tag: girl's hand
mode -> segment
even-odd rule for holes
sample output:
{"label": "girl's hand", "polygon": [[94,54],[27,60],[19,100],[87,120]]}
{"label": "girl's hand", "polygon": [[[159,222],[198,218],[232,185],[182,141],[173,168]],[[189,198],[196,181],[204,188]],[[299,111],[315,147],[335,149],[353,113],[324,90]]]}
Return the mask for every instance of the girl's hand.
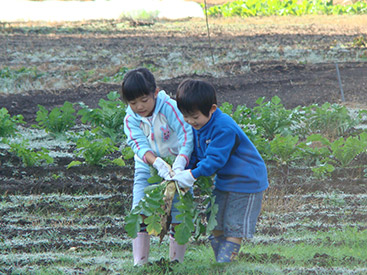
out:
{"label": "girl's hand", "polygon": [[158,170],[158,175],[166,180],[170,180],[172,179],[171,176],[175,175],[171,168],[171,166],[162,159],[159,157],[157,157],[153,163],[153,167]]}

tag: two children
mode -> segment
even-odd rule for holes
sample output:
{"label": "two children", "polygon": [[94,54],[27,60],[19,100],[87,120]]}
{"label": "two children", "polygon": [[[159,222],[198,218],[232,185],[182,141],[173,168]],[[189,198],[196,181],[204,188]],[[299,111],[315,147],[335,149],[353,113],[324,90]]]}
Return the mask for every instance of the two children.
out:
{"label": "two children", "polygon": [[[124,128],[128,144],[135,153],[135,172],[133,192],[133,209],[144,196],[144,188],[150,184],[146,181],[150,177],[149,165],[155,167],[162,178],[176,180],[181,187],[192,187],[198,177],[216,175],[213,193],[216,197],[215,202],[220,207],[216,217],[218,224],[210,237],[211,243],[217,262],[231,262],[238,253],[243,238],[251,238],[254,234],[256,222],[261,209],[261,204],[264,190],[268,187],[267,172],[265,164],[258,151],[239,126],[235,123],[231,117],[221,112],[217,106],[216,93],[212,85],[204,81],[188,79],[184,81],[179,85],[176,98],[177,102],[169,98],[164,91],[158,92],[153,75],[147,69],[141,68],[127,72],[122,83],[121,95],[128,105]],[[139,265],[147,262],[149,253],[149,236],[142,226],[143,230],[133,242],[134,265]],[[186,246],[177,244],[172,236],[170,236],[170,261],[177,260],[182,262]],[[161,157],[176,156],[172,169]],[[172,225],[178,224],[175,216],[180,213],[173,207],[172,212]]]}
{"label": "two children", "polygon": [[[144,196],[144,188],[149,186],[148,179],[151,177],[150,172],[150,165],[157,169],[159,175],[165,179],[171,179],[172,176],[185,168],[189,162],[190,157],[193,149],[193,136],[191,127],[185,122],[182,115],[178,109],[176,102],[167,95],[163,90],[161,91],[157,88],[154,76],[148,69],[142,68],[138,68],[127,73],[124,78],[121,89],[121,94],[124,101],[129,104],[124,121],[124,131],[127,137],[127,142],[134,152],[135,168],[133,191],[133,199],[132,208],[135,208]],[[144,224],[141,225],[142,230],[133,241],[133,245],[134,265],[141,265],[148,262],[150,241],[150,237],[146,231]],[[186,245],[179,245],[171,235],[170,238],[170,260],[182,262],[186,248]],[[177,209],[173,207],[171,213],[173,226],[178,224],[176,217],[179,213]],[[162,158],[174,156],[175,160],[171,168]],[[173,205],[178,201],[177,197],[174,198]]]}

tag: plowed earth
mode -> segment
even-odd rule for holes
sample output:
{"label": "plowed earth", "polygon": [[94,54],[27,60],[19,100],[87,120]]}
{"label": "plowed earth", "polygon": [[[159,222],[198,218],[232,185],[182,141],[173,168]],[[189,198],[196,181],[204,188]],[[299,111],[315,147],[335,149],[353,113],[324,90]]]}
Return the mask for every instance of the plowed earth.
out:
{"label": "plowed earth", "polygon": [[[1,248],[3,272],[10,272],[15,264],[30,269],[35,265],[51,265],[54,261],[48,258],[35,261],[20,257],[21,253],[59,251],[68,251],[72,248],[93,248],[101,251],[115,245],[123,249],[129,248],[129,243],[120,242],[126,237],[122,219],[130,207],[133,178],[133,167],[131,162],[124,168],[83,166],[66,169],[66,165],[75,158],[71,157],[76,145],[53,142],[50,137],[38,130],[31,130],[30,125],[34,124],[39,104],[50,110],[66,102],[83,102],[93,108],[110,92],[119,90],[119,81],[106,83],[99,81],[103,75],[112,76],[122,67],[147,66],[154,71],[159,86],[173,96],[180,81],[187,77],[202,78],[213,83],[217,89],[219,104],[226,102],[254,107],[257,99],[264,96],[268,101],[277,94],[286,108],[293,108],[299,105],[321,104],[327,102],[344,104],[353,108],[364,108],[367,98],[367,45],[357,45],[352,42],[361,37],[367,38],[367,16],[354,16],[324,17],[320,16],[298,18],[222,19],[210,19],[210,44],[205,21],[197,19],[152,22],[120,20],[116,21],[61,23],[24,22],[2,23],[0,30],[0,68],[35,67],[47,75],[40,81],[22,89],[22,83],[15,83],[5,92],[0,92],[0,107],[5,107],[11,115],[22,114],[27,124],[20,130],[35,135],[32,140],[46,146],[54,153],[55,161],[53,165],[29,168],[23,167],[20,160],[2,148],[0,152],[0,224]],[[258,236],[267,236],[269,242],[274,242],[286,231],[294,228],[319,231],[367,220],[365,189],[367,181],[362,170],[338,171],[333,178],[321,181],[314,179],[308,170],[290,169],[286,176],[269,164],[270,187],[265,200],[265,210],[277,212],[276,217],[267,214],[259,219]],[[338,63],[345,99],[343,103],[335,64]],[[93,76],[84,81],[76,72],[93,72]],[[280,264],[284,259],[274,256],[269,261]],[[298,218],[311,221],[297,224],[292,222]],[[253,261],[252,255],[242,254],[249,261]],[[318,255],[314,261],[322,261],[323,255]],[[7,257],[14,252],[19,257]],[[360,229],[367,229],[364,221]]]}

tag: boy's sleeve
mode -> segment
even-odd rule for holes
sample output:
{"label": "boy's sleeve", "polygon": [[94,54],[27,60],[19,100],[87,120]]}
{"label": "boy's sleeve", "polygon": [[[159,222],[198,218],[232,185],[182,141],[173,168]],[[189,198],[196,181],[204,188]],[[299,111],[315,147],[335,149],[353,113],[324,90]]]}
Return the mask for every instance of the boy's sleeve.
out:
{"label": "boy's sleeve", "polygon": [[205,158],[199,161],[196,166],[192,171],[193,177],[197,178],[201,176],[210,176],[214,174],[225,165],[231,156],[233,152],[237,149],[239,142],[237,135],[229,128],[221,128],[221,130],[216,132],[210,142],[206,150]]}
{"label": "boy's sleeve", "polygon": [[192,127],[184,121],[183,115],[179,110],[175,101],[174,100],[170,100],[165,102],[165,114],[167,118],[169,125],[176,133],[178,137],[180,148],[179,154],[184,155],[187,159],[189,161],[191,154],[193,150],[193,134]]}
{"label": "boy's sleeve", "polygon": [[189,169],[193,169],[196,168],[196,163],[197,165],[198,159],[196,153],[196,144],[194,140],[194,148],[191,155],[189,163],[187,168]]}
{"label": "boy's sleeve", "polygon": [[131,115],[127,115],[124,120],[124,131],[127,137],[127,143],[132,149],[135,154],[137,154],[142,160],[147,151],[152,151],[152,150],[147,139],[142,130],[139,126],[140,122],[134,119]]}

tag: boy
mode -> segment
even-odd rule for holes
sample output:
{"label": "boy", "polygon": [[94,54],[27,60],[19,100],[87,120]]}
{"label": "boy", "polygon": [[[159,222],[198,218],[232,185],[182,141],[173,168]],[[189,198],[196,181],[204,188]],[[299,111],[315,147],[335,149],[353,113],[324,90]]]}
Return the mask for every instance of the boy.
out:
{"label": "boy", "polygon": [[267,170],[264,161],[255,147],[242,130],[231,117],[225,114],[217,107],[216,92],[214,88],[210,83],[201,80],[185,79],[178,87],[176,98],[178,107],[184,117],[185,121],[193,127],[194,135],[194,150],[190,162],[189,169],[178,172],[173,178],[182,188],[192,187],[197,178],[201,176],[209,176],[216,174],[213,193],[216,197],[215,202],[218,206],[218,212],[216,218],[218,224],[209,237],[217,262],[232,262],[238,253],[243,238],[252,238],[254,233],[257,220],[261,207],[263,192],[268,186]]}

